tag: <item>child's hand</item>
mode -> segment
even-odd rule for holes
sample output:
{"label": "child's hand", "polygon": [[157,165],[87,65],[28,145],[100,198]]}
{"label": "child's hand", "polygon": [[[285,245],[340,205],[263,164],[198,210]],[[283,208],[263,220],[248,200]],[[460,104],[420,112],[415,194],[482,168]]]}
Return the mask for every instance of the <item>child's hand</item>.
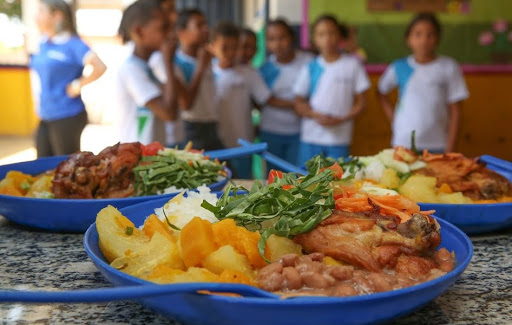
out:
{"label": "child's hand", "polygon": [[199,69],[203,70],[203,69],[207,68],[209,64],[210,64],[212,59],[212,55],[207,45],[200,47],[198,51],[198,59]]}
{"label": "child's hand", "polygon": [[333,126],[338,125],[346,121],[345,120],[344,118],[335,117],[330,115],[318,114],[318,115],[316,118],[317,122],[322,125],[325,126]]}
{"label": "child's hand", "polygon": [[307,102],[303,101],[299,102],[298,101],[295,105],[295,110],[297,113],[299,115],[303,117],[312,117],[313,113],[314,113],[310,106]]}
{"label": "child's hand", "polygon": [[177,49],[178,43],[177,37],[175,33],[170,33],[168,37],[163,43],[161,47],[161,51],[163,56],[168,62],[172,62],[174,61],[174,57]]}

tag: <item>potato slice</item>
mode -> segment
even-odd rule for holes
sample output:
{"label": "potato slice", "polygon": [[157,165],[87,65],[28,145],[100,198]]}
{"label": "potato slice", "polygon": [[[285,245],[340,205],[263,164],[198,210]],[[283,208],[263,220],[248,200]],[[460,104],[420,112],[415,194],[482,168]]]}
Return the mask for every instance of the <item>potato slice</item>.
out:
{"label": "potato slice", "polygon": [[175,243],[167,237],[158,232],[155,232],[152,237],[150,242],[141,246],[135,252],[117,259],[112,262],[112,266],[119,269],[128,274],[139,277],[144,276],[151,273],[155,267],[162,265],[173,269],[184,270],[185,268],[183,263],[178,254],[178,249],[176,243]]}
{"label": "potato slice", "polygon": [[111,262],[119,258],[129,255],[137,250],[142,246],[148,243],[150,239],[129,220],[125,217],[114,207],[109,205],[109,206],[103,209],[97,214],[96,225],[99,237],[99,246],[103,254],[108,261]]}
{"label": "potato slice", "polygon": [[34,182],[27,193],[26,197],[37,197],[37,194],[40,193],[46,192],[51,193],[52,191],[52,181],[54,177],[53,175],[42,175]]}
{"label": "potato slice", "polygon": [[414,175],[409,177],[405,183],[399,187],[399,192],[403,195],[407,197],[416,202],[427,202],[434,203],[438,202],[438,200],[435,185],[436,187],[436,178],[420,175]]}
{"label": "potato slice", "polygon": [[151,273],[143,278],[149,281],[161,284],[172,283],[202,282],[217,282],[219,277],[215,274],[204,268],[191,267],[186,271],[174,269],[167,266],[160,265],[155,268]]}
{"label": "potato slice", "polygon": [[216,274],[221,274],[224,270],[228,270],[237,271],[242,273],[251,278],[254,278],[254,273],[248,260],[246,256],[237,252],[231,245],[226,245],[221,247],[207,256],[203,261],[203,266],[212,272]]}
{"label": "potato slice", "polygon": [[266,245],[266,256],[268,255],[271,262],[278,261],[283,255],[288,254],[295,254],[302,255],[302,247],[291,240],[285,237],[280,237],[275,235],[271,235],[267,240]]}
{"label": "potato slice", "polygon": [[399,187],[400,183],[400,179],[397,175],[397,174],[393,169],[389,168],[388,168],[386,169],[385,169],[379,182],[381,184],[385,186],[386,188],[391,189],[395,189]]}
{"label": "potato slice", "polygon": [[147,236],[151,238],[157,232],[163,235],[173,242],[177,242],[179,235],[171,228],[166,224],[159,219],[155,214],[151,214],[144,222],[143,231]]}

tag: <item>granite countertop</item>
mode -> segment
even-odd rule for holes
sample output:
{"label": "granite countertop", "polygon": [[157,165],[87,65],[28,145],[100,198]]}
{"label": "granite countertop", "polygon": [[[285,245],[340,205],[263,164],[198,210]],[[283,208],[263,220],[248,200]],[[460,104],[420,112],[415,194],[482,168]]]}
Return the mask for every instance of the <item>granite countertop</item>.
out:
{"label": "granite countertop", "polygon": [[[435,300],[416,312],[397,320],[392,324],[512,324],[512,259],[508,251],[512,245],[512,230],[485,235],[471,237],[474,244],[474,256],[472,262],[457,283]],[[0,288],[16,290],[64,290],[106,287],[110,285],[96,269],[84,251],[82,243],[83,234],[56,234],[26,228],[12,223],[0,216]],[[176,324],[158,315],[134,302],[133,301],[87,304],[0,304],[0,324],[123,324]]]}

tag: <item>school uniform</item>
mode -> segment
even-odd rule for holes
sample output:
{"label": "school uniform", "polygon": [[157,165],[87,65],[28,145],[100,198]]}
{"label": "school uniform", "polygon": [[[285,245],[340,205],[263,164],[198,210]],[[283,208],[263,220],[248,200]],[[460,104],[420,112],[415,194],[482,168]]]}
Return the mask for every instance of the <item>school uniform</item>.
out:
{"label": "school uniform", "polygon": [[[295,112],[293,108],[289,109],[278,108],[270,105],[266,105],[262,108],[260,128],[260,135],[261,141],[268,143],[268,151],[293,164],[297,164],[298,151],[300,140],[300,129],[301,119]],[[293,89],[299,74],[303,67],[307,65],[313,58],[311,54],[299,51],[295,51],[295,59],[288,63],[282,63],[278,62],[274,55],[271,55],[265,64],[260,68],[260,72],[267,86],[275,97],[286,100],[294,100],[295,96]],[[269,163],[269,169],[275,169],[277,168]]]}
{"label": "school uniform", "polygon": [[138,141],[144,144],[148,144],[154,141],[165,143],[165,130],[164,121],[156,117],[146,105],[149,101],[163,95],[161,85],[153,73],[147,62],[132,54],[120,66],[117,74],[116,93],[119,117],[116,121],[116,126],[118,130],[121,142],[134,142]]}
{"label": "school uniform", "polygon": [[[184,134],[185,142],[192,141],[194,148],[199,149],[212,150],[221,149],[223,146],[219,138],[218,131],[218,111],[215,100],[215,86],[212,68],[208,68],[203,74],[197,95],[190,109],[181,111],[181,116],[184,126]],[[197,66],[197,59],[186,54],[180,49],[178,49],[175,56],[175,65],[180,73],[176,76],[182,83],[187,84],[191,83]]]}
{"label": "school uniform", "polygon": [[424,64],[417,63],[412,55],[411,56],[397,60],[390,64],[380,79],[378,87],[380,93],[387,94],[394,88],[399,87],[399,99],[397,103],[392,124],[393,133],[392,140],[392,145],[410,147],[411,143],[411,133],[415,129],[415,141],[418,148],[434,151],[444,152],[447,145],[449,116],[448,105],[468,98],[469,94],[461,71],[455,60],[444,56],[437,57],[434,61]]}
{"label": "school uniform", "polygon": [[81,77],[84,69],[86,59],[91,52],[90,48],[78,36],[67,33],[61,33],[51,38],[44,38],[40,44],[39,52],[31,57],[30,66],[35,72],[34,76],[39,79],[40,88],[38,113],[41,119],[37,132],[36,143],[38,157],[69,154],[80,149],[80,135],[87,122],[87,116],[81,96],[70,98],[66,92],[66,88],[72,81]]}
{"label": "school uniform", "polygon": [[[227,147],[238,147],[237,139],[241,138],[250,141],[254,141],[254,129],[252,121],[252,104],[251,99],[260,105],[264,104],[271,96],[270,90],[266,86],[263,80],[257,71],[250,67],[241,65],[231,68],[223,69],[219,67],[215,60],[213,66],[216,89],[216,99],[219,110],[219,133],[222,143]],[[238,178],[251,178],[251,157],[235,159],[231,161]]]}
{"label": "school uniform", "polygon": [[[339,59],[333,62],[326,62],[320,55],[302,69],[294,88],[294,95],[309,98],[309,103],[314,111],[340,118],[350,113],[354,103],[354,95],[363,93],[371,86],[364,67],[357,59],[349,55],[342,55]],[[299,165],[304,165],[307,160],[316,155],[321,154],[336,158],[349,156],[349,147],[351,142],[354,122],[351,120],[335,126],[323,126],[314,119],[310,118],[302,118],[301,127],[301,142],[299,150]]]}
{"label": "school uniform", "polygon": [[[165,142],[166,146],[172,148],[176,147],[183,148],[185,144],[184,143],[184,128],[180,110],[178,110],[176,119],[173,121],[166,121],[165,124],[166,141]],[[167,76],[166,69],[162,52],[158,51],[151,56],[149,61],[149,65],[157,79],[164,85],[167,81]],[[174,72],[179,76],[180,71]]]}

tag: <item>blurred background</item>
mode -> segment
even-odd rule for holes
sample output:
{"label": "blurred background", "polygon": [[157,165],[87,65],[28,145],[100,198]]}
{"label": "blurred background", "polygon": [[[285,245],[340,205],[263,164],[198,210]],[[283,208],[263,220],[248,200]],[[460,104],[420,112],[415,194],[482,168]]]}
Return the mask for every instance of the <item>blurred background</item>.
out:
{"label": "blurred background", "polygon": [[[177,9],[188,7],[199,7],[206,13],[211,25],[220,19],[227,19],[252,28],[258,33],[262,45],[266,19],[284,17],[292,24],[298,35],[297,45],[307,49],[309,45],[309,23],[322,13],[331,13],[350,26],[356,43],[365,59],[373,85],[367,110],[357,119],[352,153],[356,155],[373,154],[390,145],[390,127],[376,99],[376,82],[389,62],[408,53],[403,38],[405,26],[416,11],[432,11],[437,13],[443,25],[443,34],[439,52],[455,58],[461,64],[470,92],[470,98],[465,102],[456,150],[470,156],[488,153],[512,161],[512,132],[509,125],[512,117],[512,0],[283,0],[177,0]],[[0,164],[36,158],[32,137],[37,121],[31,93],[36,84],[31,86],[30,71],[27,66],[30,55],[38,49],[39,36],[34,20],[39,0],[0,0]],[[78,32],[108,66],[107,72],[99,81],[83,88],[83,98],[91,121],[82,134],[82,149],[95,152],[116,142],[111,126],[114,116],[111,102],[112,82],[122,49],[117,30],[124,9],[132,0],[72,0]],[[254,65],[260,64],[265,56],[264,46],[260,46]]]}

